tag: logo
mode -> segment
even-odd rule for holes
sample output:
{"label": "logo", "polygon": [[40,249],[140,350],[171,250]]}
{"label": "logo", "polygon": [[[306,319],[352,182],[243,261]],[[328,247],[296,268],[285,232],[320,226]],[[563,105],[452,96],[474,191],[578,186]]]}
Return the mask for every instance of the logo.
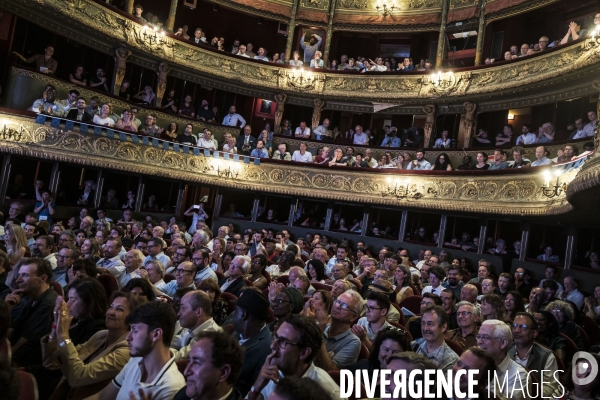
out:
{"label": "logo", "polygon": [[[598,374],[598,364],[595,358],[589,353],[580,351],[575,353],[572,359],[572,364],[575,368],[572,368],[572,378],[574,383],[578,385],[585,385],[589,384],[594,381],[594,380]],[[586,378],[585,375],[588,370],[590,371],[589,375]],[[584,359],[585,361],[576,362],[580,359]]]}

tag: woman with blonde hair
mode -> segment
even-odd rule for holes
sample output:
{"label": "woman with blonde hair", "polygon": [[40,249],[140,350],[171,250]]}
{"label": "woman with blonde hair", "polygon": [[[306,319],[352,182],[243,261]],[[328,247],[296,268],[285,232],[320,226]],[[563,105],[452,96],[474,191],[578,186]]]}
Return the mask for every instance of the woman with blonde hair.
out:
{"label": "woman with blonde hair", "polygon": [[101,257],[101,248],[98,242],[95,238],[86,238],[83,243],[81,247],[81,254],[83,259],[89,258],[95,262],[98,262]]}
{"label": "woman with blonde hair", "polygon": [[225,240],[219,237],[215,237],[213,240],[213,250],[210,256],[211,268],[215,271],[224,272],[222,268],[222,261],[221,263],[223,253],[225,252],[226,244]]}
{"label": "woman with blonde hair", "polygon": [[5,242],[9,259],[10,264],[12,265],[19,261],[21,258],[25,257],[26,252],[28,249],[26,236],[24,230],[18,225],[12,224],[6,227],[6,238]]}

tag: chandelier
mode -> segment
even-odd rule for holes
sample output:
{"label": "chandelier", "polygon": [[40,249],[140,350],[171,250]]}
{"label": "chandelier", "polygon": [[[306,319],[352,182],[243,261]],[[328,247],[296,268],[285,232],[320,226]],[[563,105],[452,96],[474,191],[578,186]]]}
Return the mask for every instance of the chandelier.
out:
{"label": "chandelier", "polygon": [[552,177],[552,172],[549,170],[547,170],[542,173],[544,178],[544,185],[540,187],[542,188],[542,193],[545,197],[552,198],[559,196],[563,193],[565,193],[569,186],[565,183],[560,183],[559,177],[563,170],[556,168],[554,174],[556,177],[556,181],[554,185],[550,186],[550,181]]}
{"label": "chandelier", "polygon": [[377,0],[376,7],[375,7],[378,12],[383,16],[388,16],[397,8],[396,5],[396,0]]}

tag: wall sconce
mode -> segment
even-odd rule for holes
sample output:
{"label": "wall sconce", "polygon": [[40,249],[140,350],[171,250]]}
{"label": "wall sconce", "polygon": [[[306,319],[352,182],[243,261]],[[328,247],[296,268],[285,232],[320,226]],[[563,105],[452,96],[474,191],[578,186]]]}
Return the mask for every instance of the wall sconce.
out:
{"label": "wall sconce", "polygon": [[381,193],[382,197],[392,196],[399,200],[411,198],[418,199],[422,197],[422,194],[410,189],[410,181],[408,178],[406,181],[406,186],[401,185],[397,178],[392,187],[391,183],[391,179],[389,177],[387,180],[387,185]]}
{"label": "wall sconce", "polygon": [[436,88],[441,89],[447,89],[455,85],[456,79],[452,71],[445,72],[439,71],[430,75],[430,81],[432,85]]}
{"label": "wall sconce", "polygon": [[294,86],[298,88],[306,88],[311,87],[314,83],[315,79],[313,76],[311,71],[306,71],[302,68],[297,69],[295,68],[286,74],[290,83]]}
{"label": "wall sconce", "polygon": [[147,42],[150,45],[163,45],[165,42],[165,31],[158,32],[158,28],[154,26],[153,30],[148,30],[151,32],[147,32],[147,28],[145,26],[140,35],[143,41]]}
{"label": "wall sconce", "polygon": [[239,172],[237,169],[233,170],[232,171],[231,166],[227,166],[229,167],[222,169],[218,164],[217,169],[217,174],[220,178],[227,179],[237,179]]}
{"label": "wall sconce", "polygon": [[514,116],[515,118],[514,114],[509,113],[508,116],[508,120],[514,120]]}
{"label": "wall sconce", "polygon": [[554,172],[556,177],[556,181],[554,185],[550,187],[550,181],[552,177],[552,173],[549,169],[543,172],[544,181],[544,185],[541,187],[543,195],[551,199],[552,198],[559,196],[564,192],[566,193],[568,186],[565,182],[561,183],[560,184],[559,177],[563,171],[557,168]]}
{"label": "wall sconce", "polygon": [[23,131],[23,127],[21,124],[19,131],[15,129],[8,127],[8,129],[5,122],[2,132],[1,137],[2,135],[3,140],[10,139],[12,139],[19,142],[22,137]]}
{"label": "wall sconce", "polygon": [[377,3],[376,7],[375,7],[377,11],[381,13],[381,15],[385,17],[386,16],[391,15],[391,14],[396,7],[395,0],[378,0]]}

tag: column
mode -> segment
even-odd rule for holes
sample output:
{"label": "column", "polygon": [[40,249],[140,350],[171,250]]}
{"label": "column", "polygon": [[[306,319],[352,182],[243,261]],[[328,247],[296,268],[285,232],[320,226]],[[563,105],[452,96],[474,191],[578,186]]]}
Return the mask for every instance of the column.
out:
{"label": "column", "polygon": [[570,269],[571,263],[572,265],[573,258],[576,252],[577,230],[574,225],[569,225],[569,232],[567,238],[567,242],[565,251],[564,264],[563,269]]}
{"label": "column", "polygon": [[330,5],[328,25],[326,36],[325,45],[322,58],[326,66],[329,56],[331,42],[333,30],[333,22],[337,0],[331,0]]}
{"label": "column", "polygon": [[465,108],[464,132],[463,143],[463,147],[466,148],[470,147],[471,137],[475,129],[475,112],[477,107],[475,103],[466,102],[462,104]]}
{"label": "column", "polygon": [[474,65],[482,65],[482,55],[483,49],[484,39],[486,24],[484,10],[485,12],[485,0],[481,0],[480,5],[480,9],[479,24],[477,40],[476,49],[476,53]]}
{"label": "column", "polygon": [[486,220],[481,220],[480,223],[480,228],[479,241],[477,254],[483,254],[485,247],[486,242],[487,230],[488,221]]}
{"label": "column", "polygon": [[[6,193],[9,182],[10,175],[11,169],[11,154],[5,154],[2,161],[2,167],[0,173],[0,204],[3,204],[5,201]],[[9,201],[12,202],[12,200]]]}
{"label": "column", "polygon": [[423,107],[423,112],[427,115],[426,120],[424,128],[424,135],[423,148],[428,148],[430,144],[430,141],[435,119],[436,108],[435,105],[427,105]]}
{"label": "column", "polygon": [[177,199],[175,214],[178,218],[182,218],[182,213],[183,205],[185,197],[185,193],[187,189],[187,185],[182,183],[179,184]]}
{"label": "column", "polygon": [[55,197],[58,186],[58,182],[60,178],[60,174],[59,163],[58,161],[54,161],[49,184],[49,190]]}
{"label": "column", "polygon": [[334,203],[329,203],[328,206],[325,221],[324,231],[329,232],[330,230],[333,212]]}
{"label": "column", "polygon": [[256,222],[258,216],[258,212],[260,204],[260,199],[258,196],[254,199],[253,203],[253,207],[251,213],[251,222]]}
{"label": "column", "polygon": [[398,240],[403,243],[404,239],[406,230],[408,211],[403,209],[402,214]]}
{"label": "column", "polygon": [[438,243],[437,247],[441,249],[443,246],[444,240],[447,221],[447,214],[443,214],[441,215],[440,226],[438,232]]}
{"label": "column", "polygon": [[143,199],[145,190],[144,176],[140,176],[139,178],[137,194],[136,193],[135,212],[140,212],[143,203]]}
{"label": "column", "polygon": [[285,53],[285,58],[286,62],[291,59],[292,49],[294,36],[296,23],[296,17],[298,6],[300,0],[293,0],[290,20],[288,28],[288,34]]}
{"label": "column", "polygon": [[524,261],[525,260],[528,248],[529,237],[530,231],[531,228],[530,223],[522,223],[521,226],[522,231],[521,240],[521,251],[519,255],[519,259],[520,261]]}
{"label": "column", "polygon": [[[104,179],[103,175],[103,171],[101,168],[98,173],[96,185],[96,189],[94,201],[93,206],[95,208],[99,207],[101,202],[101,196],[103,191]],[[84,168],[83,170],[82,168],[82,173],[81,177],[83,177]]]}
{"label": "column", "polygon": [[161,107],[162,99],[164,95],[166,89],[167,83],[167,76],[170,70],[169,65],[163,62],[161,62],[158,67],[157,74],[158,78],[157,80],[156,103],[156,107]]}
{"label": "column", "polygon": [[448,15],[449,4],[449,0],[442,0],[442,10],[440,30],[438,41],[438,45],[436,55],[436,59],[435,68],[441,68],[443,63],[444,55],[446,47],[446,35],[445,35],[447,15]]}
{"label": "column", "polygon": [[178,0],[171,0],[171,4],[168,18],[166,22],[166,30],[173,32],[174,30],[174,26],[175,18],[177,7]]}
{"label": "column", "polygon": [[134,0],[127,0],[126,3],[126,12],[129,14],[133,14],[134,10]]}

